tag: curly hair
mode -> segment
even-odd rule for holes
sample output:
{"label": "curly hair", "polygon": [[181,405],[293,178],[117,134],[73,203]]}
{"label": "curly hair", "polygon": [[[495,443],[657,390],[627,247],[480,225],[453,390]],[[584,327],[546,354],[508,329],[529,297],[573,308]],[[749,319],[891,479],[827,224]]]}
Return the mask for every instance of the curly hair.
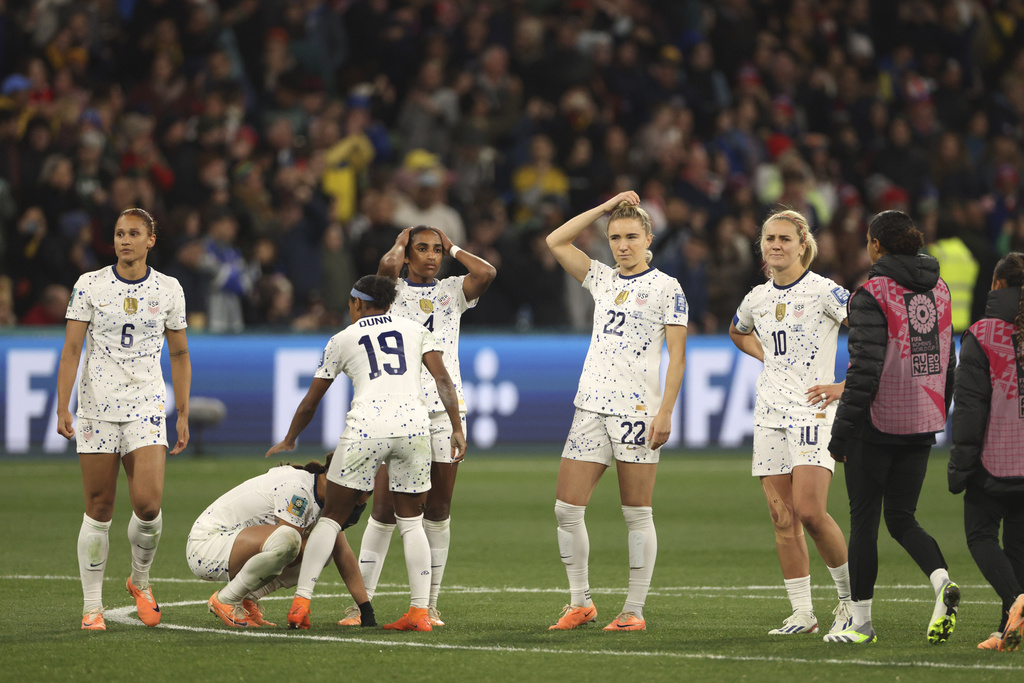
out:
{"label": "curly hair", "polygon": [[1013,337],[1016,357],[1018,364],[1024,365],[1024,255],[1020,252],[1011,252],[1001,259],[996,265],[993,275],[994,280],[1004,280],[1009,287],[1017,287],[1019,291],[1018,296],[1018,308],[1014,323],[1016,328]]}
{"label": "curly hair", "polygon": [[876,215],[869,224],[868,231],[870,238],[877,240],[886,252],[895,255],[914,255],[918,253],[924,244],[923,234],[916,228],[911,218],[906,213],[896,210],[887,210]]}
{"label": "curly hair", "polygon": [[383,310],[387,310],[395,300],[397,293],[395,281],[386,277],[375,275],[367,275],[360,278],[352,288],[373,298],[369,303],[376,309]]}
{"label": "curly hair", "polygon": [[[613,221],[620,220],[635,220],[639,222],[646,235],[653,235],[653,225],[652,220],[647,212],[640,207],[632,204],[627,201],[622,201],[613,209],[609,216],[608,225],[609,227]],[[645,256],[646,263],[650,263],[653,257],[651,250],[647,248]]]}

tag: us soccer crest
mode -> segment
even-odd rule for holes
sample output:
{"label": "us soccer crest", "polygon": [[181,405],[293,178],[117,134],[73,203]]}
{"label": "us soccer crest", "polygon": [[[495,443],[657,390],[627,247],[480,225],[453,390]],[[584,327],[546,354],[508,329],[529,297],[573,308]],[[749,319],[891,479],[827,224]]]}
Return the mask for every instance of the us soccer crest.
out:
{"label": "us soccer crest", "polygon": [[785,303],[777,304],[775,314],[776,319],[781,322],[784,318],[786,313],[786,309],[787,305]]}
{"label": "us soccer crest", "polygon": [[433,302],[427,299],[421,299],[419,303],[421,310],[426,313],[433,313]]}
{"label": "us soccer crest", "polygon": [[795,318],[801,318],[804,313],[805,304],[795,304],[793,313]]}
{"label": "us soccer crest", "polygon": [[648,296],[649,296],[647,292],[639,292],[636,297],[636,302],[637,306],[644,306],[648,301]]}
{"label": "us soccer crest", "polygon": [[615,305],[620,305],[626,302],[629,296],[629,290],[624,290],[618,294],[615,300]]}
{"label": "us soccer crest", "polygon": [[124,300],[124,309],[127,314],[131,315],[137,313],[138,309],[138,299],[131,297],[126,297]]}

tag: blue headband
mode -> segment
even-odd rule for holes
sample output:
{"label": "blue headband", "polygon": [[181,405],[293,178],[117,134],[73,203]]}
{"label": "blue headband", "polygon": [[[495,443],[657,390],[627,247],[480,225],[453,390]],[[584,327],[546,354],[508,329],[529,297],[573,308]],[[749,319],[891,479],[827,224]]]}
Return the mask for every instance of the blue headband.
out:
{"label": "blue headband", "polygon": [[350,296],[366,301],[371,302],[375,299],[372,297],[360,291],[353,287],[350,292]]}

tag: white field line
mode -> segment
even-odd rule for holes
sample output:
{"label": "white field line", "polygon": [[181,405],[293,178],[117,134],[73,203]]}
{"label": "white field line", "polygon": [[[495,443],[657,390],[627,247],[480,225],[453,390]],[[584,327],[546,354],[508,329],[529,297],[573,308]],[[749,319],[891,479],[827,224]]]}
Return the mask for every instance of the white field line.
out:
{"label": "white field line", "polygon": [[[815,665],[823,664],[905,668],[916,667],[945,670],[984,671],[1024,671],[1024,666],[989,664],[964,665],[929,661],[882,661],[722,655],[707,653],[689,653],[649,651],[569,650],[554,648],[527,648],[467,645],[378,639],[243,629],[205,628],[162,623],[157,628],[171,630],[255,638],[292,639],[317,642],[335,642],[376,646],[424,648],[438,650],[562,655],[659,657],[669,659],[750,662],[786,662]],[[681,592],[707,591],[711,597],[772,598],[764,595],[722,595],[728,591],[779,590],[779,586],[751,586],[733,587],[711,586],[661,588],[662,594]],[[566,589],[500,588],[454,586],[446,587],[446,591],[468,593],[563,593]],[[134,606],[106,609],[104,615],[110,622],[143,627],[142,621],[130,615],[137,610]],[[0,580],[57,580],[80,581],[78,576],[28,575],[0,575]],[[205,605],[206,600],[190,600],[161,604],[166,607]],[[192,583],[211,585],[208,581],[183,579],[163,579],[155,583]],[[877,588],[902,590],[923,588],[919,585],[877,586]],[[323,594],[319,598],[350,598],[347,593]],[[377,595],[404,595],[406,591],[396,590],[385,593],[378,591]],[[288,600],[290,595],[268,596],[265,600]],[[897,602],[933,602],[933,600],[897,599]],[[389,588],[403,589],[399,584],[381,584]],[[963,585],[966,588],[985,588],[987,585]],[[622,592],[608,589],[591,592],[606,593]],[[815,586],[815,588],[834,590],[834,586]],[[977,601],[977,605],[992,602]],[[109,576],[106,580],[116,580]],[[332,585],[325,582],[321,586]]]}
{"label": "white field line", "polygon": [[[891,662],[866,660],[817,659],[778,657],[721,655],[706,653],[689,653],[653,651],[570,650],[538,647],[530,648],[450,644],[419,641],[404,641],[354,637],[289,633],[280,631],[194,627],[162,623],[155,628],[181,631],[257,638],[290,639],[318,642],[332,642],[381,647],[402,647],[431,649],[435,650],[512,653],[628,657],[653,657],[673,659],[748,662],[784,662],[815,665],[825,664],[862,666],[869,667],[928,668],[944,670],[1024,671],[1024,667],[994,664],[982,664],[966,665],[924,661]],[[104,617],[111,622],[143,627],[142,621],[128,615],[136,611],[133,606],[105,610]],[[164,603],[165,607],[204,605],[205,600]],[[320,595],[323,598],[348,597],[348,594]],[[287,599],[287,595],[275,599]]]}

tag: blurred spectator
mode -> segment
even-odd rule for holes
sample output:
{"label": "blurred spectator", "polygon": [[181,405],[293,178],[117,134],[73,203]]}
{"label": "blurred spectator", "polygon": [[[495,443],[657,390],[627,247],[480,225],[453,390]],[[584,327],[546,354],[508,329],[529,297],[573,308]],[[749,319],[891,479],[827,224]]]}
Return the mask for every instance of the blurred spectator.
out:
{"label": "blurred spectator", "polygon": [[410,198],[403,195],[398,197],[393,220],[399,225],[406,227],[425,225],[440,229],[454,244],[458,245],[466,241],[466,233],[461,215],[444,200],[446,190],[445,171],[441,166],[420,171],[416,176]]}
{"label": "blurred spectator", "polygon": [[42,291],[37,300],[19,320],[20,325],[42,326],[63,325],[71,292],[68,287],[58,284],[49,284]]}
{"label": "blurred spectator", "polygon": [[447,159],[451,149],[451,138],[459,119],[458,99],[454,91],[444,84],[444,66],[440,60],[433,59],[423,64],[415,84],[408,94],[398,117],[398,131],[403,139],[403,148],[405,152],[415,149],[424,149]]}
{"label": "blurred spectator", "polygon": [[253,290],[252,275],[237,246],[238,222],[231,213],[223,212],[213,216],[210,223],[200,267],[210,280],[209,284],[207,310],[208,316],[208,329],[215,333],[240,333],[244,328],[243,303]]}
{"label": "blurred spectator", "polygon": [[536,215],[543,200],[551,198],[564,202],[567,208],[569,190],[568,179],[563,171],[554,164],[555,148],[550,138],[544,135],[537,135],[532,138],[530,145],[530,158],[529,163],[518,168],[513,175],[513,187],[515,191],[517,208],[515,216],[517,222],[524,223]]}

